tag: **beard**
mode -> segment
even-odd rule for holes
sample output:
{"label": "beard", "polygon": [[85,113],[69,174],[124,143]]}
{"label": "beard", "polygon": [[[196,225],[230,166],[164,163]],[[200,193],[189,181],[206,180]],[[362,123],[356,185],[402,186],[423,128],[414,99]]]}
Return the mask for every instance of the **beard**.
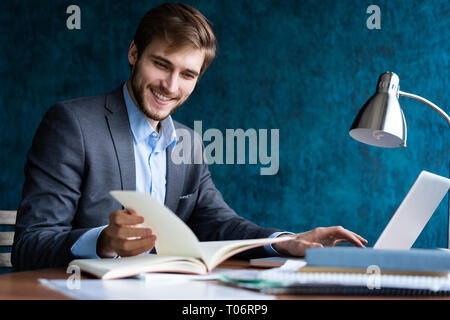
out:
{"label": "beard", "polygon": [[[184,103],[184,100],[180,100],[179,97],[173,97],[174,99],[179,100],[169,111],[161,112],[152,111],[151,102],[145,100],[145,93],[149,92],[150,95],[154,94],[150,91],[154,90],[163,94],[163,95],[170,96],[170,94],[163,87],[159,86],[146,85],[139,79],[142,79],[139,66],[139,59],[136,64],[134,69],[132,70],[130,82],[132,91],[137,103],[137,106],[142,113],[148,118],[155,121],[159,122],[167,118],[177,109]],[[151,99],[153,97],[148,97]]]}

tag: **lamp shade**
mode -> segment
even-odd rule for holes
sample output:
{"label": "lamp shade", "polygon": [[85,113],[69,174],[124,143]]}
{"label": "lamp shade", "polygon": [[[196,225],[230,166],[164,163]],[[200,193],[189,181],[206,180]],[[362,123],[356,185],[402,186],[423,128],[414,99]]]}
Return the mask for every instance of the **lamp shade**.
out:
{"label": "lamp shade", "polygon": [[407,129],[405,118],[398,100],[399,82],[399,78],[394,72],[386,72],[379,76],[376,92],[365,104],[359,112],[354,121],[349,132],[350,136],[356,140],[369,145],[388,148],[406,147]]}

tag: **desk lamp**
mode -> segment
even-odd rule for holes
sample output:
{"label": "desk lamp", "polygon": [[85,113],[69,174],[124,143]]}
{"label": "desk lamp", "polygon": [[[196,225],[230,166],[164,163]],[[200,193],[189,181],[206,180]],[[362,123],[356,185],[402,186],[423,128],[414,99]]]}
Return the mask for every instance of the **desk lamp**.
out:
{"label": "desk lamp", "polygon": [[[401,91],[399,89],[399,78],[394,72],[385,72],[379,76],[376,92],[365,104],[359,112],[354,121],[349,132],[351,137],[360,142],[373,146],[389,148],[406,147],[407,133],[407,128],[405,118],[401,107],[398,100],[399,96],[408,97],[419,101],[427,105],[439,113],[447,122],[450,127],[450,117],[441,109],[431,102],[419,96]],[[450,248],[450,196],[449,199],[448,247]]]}

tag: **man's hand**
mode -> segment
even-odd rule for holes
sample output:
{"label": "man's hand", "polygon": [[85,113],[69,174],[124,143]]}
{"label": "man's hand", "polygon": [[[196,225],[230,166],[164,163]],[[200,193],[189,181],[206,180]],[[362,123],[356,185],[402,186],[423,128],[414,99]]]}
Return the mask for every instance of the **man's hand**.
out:
{"label": "man's hand", "polygon": [[273,244],[273,247],[280,253],[292,256],[304,256],[307,248],[311,248],[327,246],[334,246],[340,243],[349,242],[358,247],[365,247],[364,245],[369,242],[357,234],[346,229],[340,226],[336,226],[334,227],[319,227],[310,231],[293,235],[291,240]]}
{"label": "man's hand", "polygon": [[156,235],[152,234],[152,230],[149,228],[145,228],[138,225],[144,223],[144,218],[140,216],[134,211],[129,209],[130,210],[118,210],[111,213],[109,217],[110,223],[100,234],[97,244],[97,254],[101,257],[113,257],[117,255],[124,257],[129,256],[134,256],[147,251],[154,247],[156,239]]}

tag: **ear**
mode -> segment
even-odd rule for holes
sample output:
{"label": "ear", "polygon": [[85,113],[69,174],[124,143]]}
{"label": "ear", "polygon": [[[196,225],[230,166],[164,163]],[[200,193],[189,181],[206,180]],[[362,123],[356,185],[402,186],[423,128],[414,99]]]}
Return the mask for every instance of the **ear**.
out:
{"label": "ear", "polygon": [[137,48],[135,44],[134,40],[133,40],[130,45],[128,53],[128,60],[131,66],[133,67],[137,61],[138,59],[138,53]]}

